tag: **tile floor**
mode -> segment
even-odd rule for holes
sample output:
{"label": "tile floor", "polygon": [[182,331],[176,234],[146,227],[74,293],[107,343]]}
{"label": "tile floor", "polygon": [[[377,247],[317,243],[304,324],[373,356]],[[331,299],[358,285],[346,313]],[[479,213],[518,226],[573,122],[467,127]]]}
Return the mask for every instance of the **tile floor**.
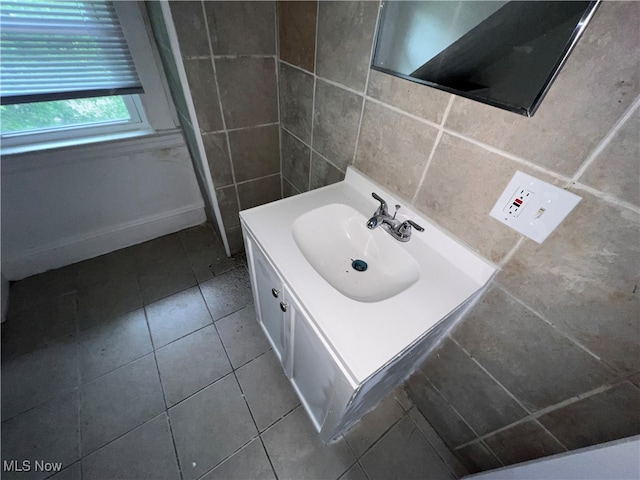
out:
{"label": "tile floor", "polygon": [[[30,472],[2,472],[3,478],[56,479],[314,479],[371,480],[384,479],[452,479],[466,473],[450,455],[402,390],[389,397],[341,440],[329,446],[322,445],[255,320],[248,275],[244,257],[228,258],[208,226],[203,225],[11,284],[9,318],[2,328],[2,461],[30,460]],[[63,471],[35,471],[35,461],[62,462]]]}

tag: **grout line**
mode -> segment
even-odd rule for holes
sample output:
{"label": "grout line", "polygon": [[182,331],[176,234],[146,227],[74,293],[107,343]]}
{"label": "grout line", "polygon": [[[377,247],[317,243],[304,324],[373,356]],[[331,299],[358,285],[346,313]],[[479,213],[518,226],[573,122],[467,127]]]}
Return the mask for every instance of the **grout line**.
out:
{"label": "grout line", "polygon": [[324,83],[346,91],[361,98],[365,98],[365,93],[339,83],[333,80],[316,75],[317,79]]}
{"label": "grout line", "polygon": [[[314,72],[311,72],[299,66],[282,59],[283,58],[278,58],[279,62],[297,70],[311,76],[315,75],[315,65],[314,68]],[[317,52],[314,52],[314,55],[317,55]],[[315,61],[315,56],[314,58],[314,63]]]}
{"label": "grout line", "polygon": [[[265,432],[277,423],[295,410],[302,405],[300,401],[298,401],[298,402],[295,406],[285,413],[272,422],[264,428],[261,430],[260,435]],[[269,350],[270,353],[273,350]]]}
{"label": "grout line", "polygon": [[380,1],[378,1],[378,7],[374,32],[368,62],[369,67],[367,70],[367,74],[365,82],[360,115],[357,131],[353,154],[350,165],[355,165],[358,149],[364,115],[366,101],[366,97],[368,90],[370,78],[371,68],[376,41],[379,22],[382,9],[382,5]]}
{"label": "grout line", "polygon": [[153,350],[146,353],[129,361],[128,362],[110,370],[103,373],[98,376],[80,384],[80,387],[88,385],[100,379],[121,369],[130,365],[130,364],[140,360],[143,358],[148,356],[152,354]]}
{"label": "grout line", "polygon": [[254,441],[259,438],[257,434],[256,436],[252,437],[240,446],[226,457],[215,464],[199,476],[198,475],[197,480],[203,480],[207,475],[220,466],[228,460],[240,453],[244,448]]}
{"label": "grout line", "polygon": [[371,480],[371,478],[368,473],[364,466],[361,462],[361,459],[358,459],[357,462],[362,472],[364,473],[365,477],[366,480]]}
{"label": "grout line", "polygon": [[78,422],[78,447],[79,457],[77,460],[80,464],[80,473],[82,479],[83,471],[83,464],[82,460],[84,457],[83,452],[82,429],[82,398],[81,389],[79,385],[77,388],[78,410],[77,414]]}
{"label": "grout line", "polygon": [[473,144],[491,152],[528,167],[532,169],[566,183],[570,181],[569,177],[533,163],[527,160],[493,146],[482,142],[478,140],[464,135],[460,133],[445,127],[443,127],[444,132]]}
{"label": "grout line", "polygon": [[[378,444],[386,434],[405,418],[409,416],[408,411],[403,411],[403,415],[402,415],[380,434],[371,445],[369,445],[359,457],[356,453],[351,446],[346,437],[346,433],[342,435],[345,441],[354,454],[358,461],[362,458]],[[352,428],[356,427],[360,423],[364,417],[364,415],[358,423],[354,424]],[[411,422],[412,420],[410,417],[409,419]]]}
{"label": "grout line", "polygon": [[272,460],[267,449],[261,434],[259,434],[258,437],[262,446],[264,452],[268,460],[275,478],[275,480],[278,480],[279,478]]}
{"label": "grout line", "polygon": [[[546,414],[560,409],[603,392],[610,390],[612,388],[625,382],[627,380],[621,380],[615,383],[602,386],[575,396],[553,405],[536,411],[525,417],[481,436],[473,440],[460,445],[454,448],[454,450],[458,450],[470,445],[484,440],[494,435],[502,432],[514,427],[531,421],[535,421]],[[564,445],[560,441],[560,445]]]}
{"label": "grout line", "polygon": [[204,1],[201,1],[201,6],[207,38],[214,79],[216,94],[218,98],[218,102],[221,119],[227,145],[227,151],[229,158],[230,168],[235,190],[238,207],[240,209],[240,200],[238,191],[232,154],[229,136],[229,132],[227,129],[221,97],[219,84],[217,74],[216,64],[212,46],[211,38]]}
{"label": "grout line", "polygon": [[632,376],[637,374],[640,372],[635,372],[635,373],[628,375],[625,376],[624,379],[626,381],[632,385],[634,387],[639,390],[640,390],[640,385],[635,384],[631,379]]}
{"label": "grout line", "polygon": [[219,187],[216,187],[215,190],[217,192],[224,189],[232,187],[235,188],[235,184],[233,183],[228,183],[230,184],[223,185]]}
{"label": "grout line", "polygon": [[434,144],[432,148],[419,181],[415,192],[411,200],[411,205],[412,203],[414,206],[420,191],[421,190],[426,179],[427,173],[443,135],[443,131],[444,125],[451,109],[453,104],[454,96],[452,94],[445,109],[442,120],[438,128],[438,132],[435,139]]}
{"label": "grout line", "polygon": [[[185,60],[206,60],[210,59],[210,55],[184,55],[181,57]],[[170,47],[166,49],[170,52]],[[205,18],[205,23],[206,21],[206,16]]]}
{"label": "grout line", "polygon": [[514,301],[541,319],[545,323],[552,327],[558,334],[564,337],[598,361],[600,362],[615,373],[619,372],[618,371],[597,355],[585,346],[578,340],[571,335],[562,331],[544,315],[531,307],[506,289],[501,283],[496,280],[494,283],[496,288],[500,289],[504,293]]}
{"label": "grout line", "polygon": [[474,357],[450,334],[446,337],[452,341],[477,365],[495,382],[506,392],[508,396],[512,398],[523,410],[527,414],[531,414],[532,410],[527,407],[514,395],[492,374]]}
{"label": "grout line", "polygon": [[271,122],[267,123],[245,127],[227,128],[228,129],[219,130],[203,133],[201,134],[204,136],[216,134],[221,134],[227,132],[234,132],[254,129],[271,126],[279,125],[279,122]]}
{"label": "grout line", "polygon": [[[198,277],[190,256],[190,252],[188,252],[183,239],[183,235],[181,235],[182,231],[179,231],[178,234],[179,241],[181,245],[186,258],[194,278],[196,281],[195,287],[199,285]],[[211,230],[212,235],[215,239],[217,236],[214,230],[212,228]],[[211,274],[215,277],[214,271],[210,271]],[[151,331],[150,327],[148,331]],[[146,310],[145,313],[146,315]]]}
{"label": "grout line", "polygon": [[178,406],[191,399],[205,390],[230,376],[234,372],[231,370],[207,385],[202,387],[190,394],[186,397],[177,402],[166,409],[167,412],[172,409]]}
{"label": "grout line", "polygon": [[312,149],[308,142],[307,142],[303,140],[295,134],[293,133],[284,126],[281,127],[281,128],[301,143],[302,143],[310,149]]}
{"label": "grout line", "polygon": [[212,57],[216,59],[231,59],[254,58],[259,58],[263,59],[266,58],[277,59],[277,54],[213,54],[212,52]]}
{"label": "grout line", "polygon": [[294,191],[296,195],[302,193],[283,175],[282,180],[283,178],[283,187],[285,181]]}
{"label": "grout line", "polygon": [[497,264],[498,268],[494,275],[494,278],[505,265],[511,260],[518,250],[522,244],[526,241],[526,237],[520,235],[514,246],[511,249]]}
{"label": "grout line", "polygon": [[607,384],[577,395],[558,403],[539,410],[534,413],[533,418],[538,418],[546,414],[585,399],[604,392],[612,388],[625,382],[625,379],[618,379],[617,381]]}
{"label": "grout line", "polygon": [[405,111],[395,106],[391,105],[373,97],[367,95],[366,100],[370,102],[386,108],[392,111],[405,116],[421,123],[429,126],[436,129],[443,129],[446,133],[446,129],[439,124],[418,116]]}
{"label": "grout line", "polygon": [[162,396],[165,407],[164,411],[166,420],[168,425],[175,457],[179,473],[181,478],[184,478],[176,444],[175,441],[171,420],[169,413],[169,407],[167,401],[161,373],[159,367],[154,340],[151,334],[151,329],[146,309],[143,309],[143,313],[145,317],[145,322],[147,326],[147,330],[151,343],[153,351],[153,355],[159,382],[160,384]]}
{"label": "grout line", "polygon": [[[198,281],[194,274],[195,283],[185,287],[175,292],[161,297],[153,300],[147,303],[143,298],[142,301],[142,307],[137,307],[124,313],[129,313],[138,309],[139,308],[144,308],[148,306],[152,305],[157,302],[164,300],[174,295],[185,291],[198,285]],[[88,328],[93,328],[92,326]]]}
{"label": "grout line", "polygon": [[[82,366],[81,367],[82,359],[81,335],[78,306],[78,295],[76,294],[74,299],[75,309],[74,321],[76,329],[76,339],[75,337],[77,359],[76,363],[77,373],[77,392],[78,410],[77,414],[78,418],[78,428],[79,456],[81,476],[82,476],[82,464],[83,452],[82,429]],[[76,291],[78,290],[78,273],[76,270]],[[136,275],[136,283],[137,281],[137,273]]]}
{"label": "grout line", "polygon": [[[472,427],[458,410],[449,402],[445,396],[431,381],[423,372],[419,367],[417,371],[422,377],[430,386],[440,397],[448,406],[469,429],[473,433],[477,439],[479,436],[478,432]],[[417,407],[420,412],[420,410],[416,405],[416,409]]]}
{"label": "grout line", "polygon": [[426,162],[414,194],[411,198],[410,202],[412,205],[416,205],[417,198],[421,190],[426,179],[427,172],[431,164],[444,132],[440,128],[436,135],[435,140]]}
{"label": "grout line", "polygon": [[78,461],[82,461],[82,459],[86,458],[108,446],[135,430],[139,429],[154,420],[163,415],[167,416],[167,410],[162,410],[162,411],[150,418],[121,434],[117,436],[93,450],[89,453],[81,457]]}
{"label": "grout line", "polygon": [[316,24],[315,28],[314,57],[313,87],[311,119],[311,128],[309,146],[310,150],[309,155],[309,166],[308,171],[309,171],[307,191],[311,191],[311,173],[314,135],[315,117],[315,109],[317,82],[318,77],[317,74],[318,41],[318,31],[320,12],[320,3],[319,0],[316,4]]}
{"label": "grout line", "polygon": [[329,159],[314,149],[307,143],[291,132],[285,127],[283,125],[282,129],[301,143],[303,144],[310,149],[312,153],[314,153],[326,161],[332,166],[344,174],[345,172],[344,170],[336,165]]}
{"label": "grout line", "polygon": [[577,190],[581,190],[590,194],[596,197],[600,200],[606,203],[622,208],[632,211],[633,213],[640,214],[640,207],[636,205],[629,203],[614,196],[608,193],[595,189],[594,188],[578,182],[574,182],[572,187]]}
{"label": "grout line", "polygon": [[478,443],[481,443],[488,452],[497,460],[500,465],[505,466],[505,464],[499,457],[490,447],[487,443],[482,440]]}
{"label": "grout line", "polygon": [[[262,435],[268,431],[275,427],[276,424],[293,413],[300,408],[304,408],[302,404],[298,402],[298,405],[291,410],[285,414],[277,421],[267,427],[261,432],[260,431],[260,435]],[[305,411],[305,415],[307,415],[306,410]],[[288,377],[287,380],[289,381]]]}
{"label": "grout line", "polygon": [[569,451],[569,448],[562,443],[544,424],[537,419],[539,418],[536,418],[531,421],[536,424],[543,430],[561,446],[565,451]]}
{"label": "grout line", "polygon": [[332,161],[314,149],[306,142],[301,139],[296,135],[288,130],[285,126],[280,127],[286,132],[297,140],[308,148],[312,151],[310,152],[311,156],[315,153],[317,155],[339,171],[345,175],[345,170],[339,167]]}
{"label": "grout line", "polygon": [[329,159],[320,153],[316,150],[312,149],[312,152],[316,154],[316,155],[320,157],[332,166],[339,171],[344,174],[346,174],[345,170],[344,170],[336,165]]}
{"label": "grout line", "polygon": [[359,464],[359,461],[355,453],[347,441],[347,445],[350,452],[351,451],[354,456],[355,460],[342,472],[338,478],[338,480],[343,480],[345,477],[347,472],[354,467]]}
{"label": "grout line", "polygon": [[456,95],[452,94],[451,93],[451,98],[450,98],[443,114],[442,120],[440,121],[439,125],[441,129],[444,129],[447,120],[451,110],[452,110]]}
{"label": "grout line", "polygon": [[609,131],[578,169],[572,178],[572,182],[577,182],[578,178],[580,178],[591,165],[603,150],[607,147],[618,132],[626,123],[629,118],[633,115],[640,105],[640,95],[636,99]]}
{"label": "grout line", "polygon": [[360,97],[364,97],[366,95],[361,91],[359,91],[340,83],[325,77],[320,76],[315,73],[312,73],[294,64],[292,64],[279,58],[279,62],[297,70],[306,74],[314,76],[319,80],[326,83],[337,87],[350,92]]}
{"label": "grout line", "polygon": [[278,474],[276,470],[273,462],[270,456],[263,439],[261,435],[259,433],[258,437],[262,447],[263,451],[266,456],[272,471],[275,478],[275,480],[279,480]]}
{"label": "grout line", "polygon": [[[442,463],[453,476],[455,478],[459,478],[451,464],[452,462],[457,462],[459,467],[468,472],[462,463],[458,460],[432,425],[428,421],[417,407],[414,407],[417,413],[431,430],[428,435],[413,417],[407,412],[409,418],[423,435],[433,451],[440,459]],[[437,446],[432,443],[429,436],[434,436],[443,444]],[[448,456],[450,458],[444,458]]]}
{"label": "grout line", "polygon": [[276,176],[280,176],[281,175],[279,172],[275,173],[274,173],[259,177],[246,180],[239,182],[236,183],[237,186],[240,185],[246,184],[252,182],[269,178]]}

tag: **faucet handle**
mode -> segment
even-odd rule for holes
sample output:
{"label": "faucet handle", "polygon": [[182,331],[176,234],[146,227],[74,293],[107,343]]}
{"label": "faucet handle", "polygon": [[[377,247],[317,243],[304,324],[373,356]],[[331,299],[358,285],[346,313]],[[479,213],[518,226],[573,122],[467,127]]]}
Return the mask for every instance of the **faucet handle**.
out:
{"label": "faucet handle", "polygon": [[378,201],[379,203],[380,201],[380,206],[377,213],[379,214],[386,215],[388,214],[388,209],[386,201],[377,194],[374,192],[372,192],[372,197]]}
{"label": "faucet handle", "polygon": [[404,223],[409,225],[419,231],[422,232],[424,231],[424,228],[409,219],[406,219]]}
{"label": "faucet handle", "polygon": [[398,227],[398,234],[399,240],[405,242],[409,240],[411,236],[412,227],[421,232],[425,229],[411,220],[407,219]]}

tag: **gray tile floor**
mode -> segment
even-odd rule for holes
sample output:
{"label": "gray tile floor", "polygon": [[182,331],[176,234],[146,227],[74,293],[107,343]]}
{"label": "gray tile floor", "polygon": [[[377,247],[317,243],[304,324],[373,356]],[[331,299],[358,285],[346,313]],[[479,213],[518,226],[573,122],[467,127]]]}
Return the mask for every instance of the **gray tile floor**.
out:
{"label": "gray tile floor", "polygon": [[[315,479],[370,480],[399,478],[450,479],[465,473],[451,457],[402,390],[389,397],[341,440],[329,446],[322,445],[255,320],[248,275],[244,257],[228,259],[207,224],[11,284],[9,317],[2,327],[2,461],[30,460],[30,472],[2,472],[2,478],[60,479]],[[62,462],[62,472],[35,471],[37,462]]]}

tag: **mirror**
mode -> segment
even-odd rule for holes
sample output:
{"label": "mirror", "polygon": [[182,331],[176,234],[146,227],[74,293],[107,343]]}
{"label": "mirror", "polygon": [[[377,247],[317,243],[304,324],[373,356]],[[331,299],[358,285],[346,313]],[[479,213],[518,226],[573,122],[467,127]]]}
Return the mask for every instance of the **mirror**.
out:
{"label": "mirror", "polygon": [[528,116],[533,115],[594,12],[600,1],[385,1],[382,6],[372,64],[373,69]]}

